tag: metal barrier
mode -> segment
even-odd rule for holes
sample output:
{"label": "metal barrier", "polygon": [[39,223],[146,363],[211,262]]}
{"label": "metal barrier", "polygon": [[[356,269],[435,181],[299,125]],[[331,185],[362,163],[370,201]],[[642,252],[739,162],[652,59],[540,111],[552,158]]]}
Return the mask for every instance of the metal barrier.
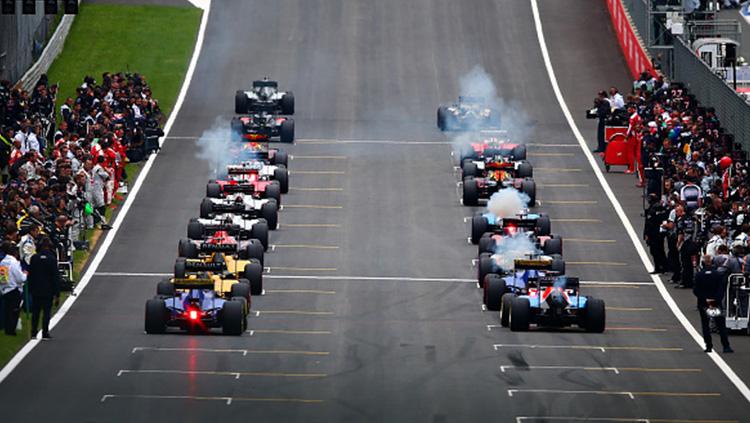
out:
{"label": "metal barrier", "polygon": [[51,28],[55,16],[45,16],[42,11],[38,10],[36,15],[22,15],[18,9],[16,15],[0,15],[0,79],[6,79],[12,81],[18,80],[23,74],[40,56],[45,42],[53,28]]}
{"label": "metal barrier", "polygon": [[694,20],[686,22],[685,26],[687,38],[691,43],[699,38],[710,37],[716,37],[729,38],[736,41],[741,42],[741,26],[740,22],[736,20],[720,19],[714,20]]}
{"label": "metal barrier", "polygon": [[75,15],[65,15],[62,19],[37,61],[28,69],[19,82],[26,91],[30,90],[39,79],[42,74],[47,72],[54,61],[62,50],[67,36],[75,18]]}
{"label": "metal barrier", "polygon": [[721,121],[722,126],[735,136],[735,141],[741,143],[744,150],[750,149],[750,106],[743,97],[714,73],[709,66],[697,57],[686,43],[678,37],[673,37],[674,80],[683,82],[704,106],[715,108],[717,115]]}

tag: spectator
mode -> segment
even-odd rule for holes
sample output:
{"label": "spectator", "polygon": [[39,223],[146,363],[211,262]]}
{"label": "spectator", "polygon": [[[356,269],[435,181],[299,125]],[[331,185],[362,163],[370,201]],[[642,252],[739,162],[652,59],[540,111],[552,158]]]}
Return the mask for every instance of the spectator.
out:
{"label": "spectator", "polygon": [[26,273],[22,271],[20,263],[14,255],[18,255],[18,251],[15,245],[8,241],[4,241],[0,247],[0,293],[2,294],[3,310],[3,322],[4,330],[6,335],[15,336],[19,316],[23,285],[26,280]]}
{"label": "spectator", "polygon": [[38,328],[40,314],[43,314],[42,325],[42,339],[48,339],[52,338],[49,332],[49,324],[53,302],[59,301],[60,287],[60,275],[54,246],[49,237],[45,237],[40,241],[39,252],[33,255],[29,269],[28,280],[28,286],[29,292],[32,298],[32,313],[31,330],[32,338],[36,336]]}
{"label": "spectator", "polygon": [[620,94],[618,89],[615,87],[611,87],[609,91],[610,95],[608,99],[610,104],[611,109],[615,110],[616,109],[624,109],[625,105],[624,97]]}
{"label": "spectator", "polygon": [[[700,316],[705,347],[705,352],[712,352],[713,348],[710,323],[710,318],[708,314],[710,308],[715,309],[720,307],[724,294],[725,284],[723,275],[712,268],[713,257],[706,255],[702,258],[703,269],[697,274],[694,290],[694,294],[697,299],[697,305]],[[725,323],[725,319],[723,315],[718,315],[713,317],[714,321],[719,332],[724,354],[733,352],[730,346]]]}
{"label": "spectator", "polygon": [[664,248],[664,241],[665,237],[661,227],[662,222],[666,221],[667,215],[666,208],[659,202],[659,198],[653,193],[649,198],[649,206],[645,213],[644,239],[654,260],[654,270],[650,273],[654,274],[667,272],[670,268]]}
{"label": "spectator", "polygon": [[594,101],[594,105],[596,110],[596,115],[598,119],[597,134],[597,148],[592,152],[599,153],[603,153],[606,149],[605,128],[607,119],[610,113],[610,104],[607,100],[607,96],[605,91],[600,91],[597,97]]}

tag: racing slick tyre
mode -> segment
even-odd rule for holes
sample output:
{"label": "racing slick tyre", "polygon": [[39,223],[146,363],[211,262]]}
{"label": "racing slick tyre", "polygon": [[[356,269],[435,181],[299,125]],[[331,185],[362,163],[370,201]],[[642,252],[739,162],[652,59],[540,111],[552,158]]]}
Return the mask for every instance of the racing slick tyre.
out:
{"label": "racing slick tyre", "polygon": [[484,303],[488,310],[493,311],[499,311],[501,307],[501,303],[502,297],[506,290],[506,283],[498,274],[490,274],[485,277],[484,296]]}
{"label": "racing slick tyre", "polygon": [[178,242],[178,256],[188,258],[198,258],[198,247],[188,239],[180,239]]}
{"label": "racing slick tyre", "polygon": [[187,227],[187,235],[189,239],[194,240],[202,240],[204,232],[204,226],[199,222],[190,221]]}
{"label": "racing slick tyre", "polygon": [[549,255],[556,254],[562,255],[563,243],[563,238],[556,235],[551,238],[546,240],[542,248],[545,255]]}
{"label": "racing slick tyre", "polygon": [[240,301],[226,301],[223,306],[222,311],[222,332],[227,335],[233,335],[238,336],[242,334],[245,326],[245,312],[244,314],[245,304]]}
{"label": "racing slick tyre", "polygon": [[289,190],[289,176],[288,171],[286,167],[277,167],[274,171],[274,179],[279,182],[281,193],[286,194]]}
{"label": "racing slick tyre", "polygon": [[477,206],[479,201],[479,192],[477,184],[474,178],[469,177],[463,180],[463,204],[466,206]]}
{"label": "racing slick tyre", "polygon": [[536,225],[536,236],[549,236],[551,233],[551,221],[548,215],[541,215],[537,218]]}
{"label": "racing slick tyre", "polygon": [[234,301],[243,303],[244,318],[243,321],[243,331],[246,331],[248,326],[247,322],[247,318],[250,310],[250,304],[247,299],[246,299],[242,297],[232,297],[231,296],[230,301]]}
{"label": "racing slick tyre", "polygon": [[475,177],[479,176],[479,170],[477,164],[472,161],[468,160],[467,159],[463,165],[463,176],[464,178],[469,177]]}
{"label": "racing slick tyre", "polygon": [[266,198],[271,198],[276,200],[277,204],[281,204],[281,187],[279,183],[271,183],[266,186],[265,195]]}
{"label": "racing slick tyre", "polygon": [[536,207],[536,185],[534,180],[527,178],[522,181],[522,192],[529,197],[528,207]]}
{"label": "racing slick tyre", "polygon": [[281,114],[286,115],[293,115],[295,112],[295,101],[294,96],[292,92],[286,92],[286,94],[281,98],[280,103]]}
{"label": "racing slick tyre", "polygon": [[149,334],[160,334],[165,332],[166,328],[166,321],[167,309],[164,300],[160,299],[150,299],[146,301],[145,316],[145,331]]}
{"label": "racing slick tyre", "polygon": [[474,244],[478,244],[484,233],[487,232],[488,227],[488,223],[487,219],[483,216],[479,215],[472,216],[471,237],[471,242]]}
{"label": "racing slick tyre", "polygon": [[526,145],[522,144],[514,147],[513,152],[513,160],[519,161],[524,160],[526,160],[527,156]]}
{"label": "racing slick tyre", "polygon": [[275,154],[271,160],[271,164],[273,165],[280,166],[278,165],[288,166],[288,156],[287,152],[283,151],[276,150]]}
{"label": "racing slick tyre", "polygon": [[261,242],[257,239],[250,239],[244,249],[240,250],[239,255],[240,260],[246,260],[257,259],[262,266],[264,262],[264,248]]}
{"label": "racing slick tyre", "polygon": [[161,280],[157,285],[157,296],[171,297],[175,297],[175,289],[173,284],[168,280]]}
{"label": "racing slick tyre", "polygon": [[512,302],[515,297],[512,293],[507,293],[502,296],[501,303],[500,318],[502,327],[508,327],[510,318],[510,311],[512,306]]}
{"label": "racing slick tyre", "polygon": [[186,262],[185,258],[180,257],[176,259],[174,266],[174,277],[177,278],[185,278],[186,276]]}
{"label": "racing slick tyre", "polygon": [[605,331],[606,317],[605,304],[603,300],[596,298],[588,297],[586,305],[586,310],[584,320],[584,327],[587,332],[597,333],[601,333]]}
{"label": "racing slick tyre", "polygon": [[550,267],[551,272],[556,272],[562,275],[564,275],[566,270],[565,262],[559,254],[553,254],[552,257],[552,263]]}
{"label": "racing slick tyre", "polygon": [[261,263],[256,260],[251,260],[251,262],[245,265],[242,275],[243,279],[247,280],[249,282],[250,290],[250,294],[254,296],[261,295],[263,291],[263,284],[262,273],[263,269]]}
{"label": "racing slick tyre", "polygon": [[213,204],[209,198],[204,198],[201,203],[200,206],[200,218],[205,219],[210,219],[212,214],[213,214]]}
{"label": "racing slick tyre", "polygon": [[490,253],[484,253],[479,255],[478,270],[478,282],[480,287],[484,287],[485,277],[489,274],[494,272],[494,263]]}
{"label": "racing slick tyre", "polygon": [[479,241],[478,248],[478,255],[481,255],[483,253],[488,253],[493,254],[495,251],[495,241],[488,233],[487,236],[482,236]]}
{"label": "racing slick tyre", "polygon": [[518,178],[529,178],[533,177],[533,168],[531,164],[527,161],[523,160],[519,165],[516,173]]}
{"label": "racing slick tyre", "polygon": [[261,206],[261,216],[267,221],[269,229],[274,230],[278,229],[278,203],[272,199],[268,199],[270,200]]}
{"label": "racing slick tyre", "polygon": [[268,247],[268,237],[269,225],[265,219],[259,219],[259,222],[252,226],[250,233],[250,237],[259,240],[262,245],[264,251],[267,251]]}
{"label": "racing slick tyre", "polygon": [[221,186],[217,183],[213,182],[215,183],[208,183],[206,187],[206,196],[210,198],[220,198],[221,196]]}
{"label": "racing slick tyre", "polygon": [[286,119],[281,125],[279,132],[280,142],[285,143],[293,143],[295,136],[295,127],[293,119]]}
{"label": "racing slick tyre", "polygon": [[441,131],[445,131],[448,129],[447,126],[447,110],[445,106],[440,106],[437,110],[437,126]]}
{"label": "racing slick tyre", "polygon": [[235,96],[235,114],[244,114],[248,112],[247,103],[247,96],[243,90],[237,90]]}
{"label": "racing slick tyre", "polygon": [[[243,127],[242,122],[236,117],[231,120],[230,127],[230,136],[232,141],[237,142],[241,141],[242,139]],[[246,112],[241,112],[244,113]]]}
{"label": "racing slick tyre", "polygon": [[246,301],[250,301],[251,295],[251,287],[249,282],[245,279],[239,279],[237,283],[231,285],[230,292],[230,297],[239,297],[245,299]]}
{"label": "racing slick tyre", "polygon": [[509,324],[511,331],[515,332],[528,331],[530,322],[531,312],[530,304],[528,298],[514,297],[511,302],[511,307],[509,319]]}

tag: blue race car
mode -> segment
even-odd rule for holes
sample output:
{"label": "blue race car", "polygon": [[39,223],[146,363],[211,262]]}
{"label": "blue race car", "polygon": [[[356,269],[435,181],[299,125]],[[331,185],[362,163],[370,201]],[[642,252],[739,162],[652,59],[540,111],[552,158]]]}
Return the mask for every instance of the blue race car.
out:
{"label": "blue race car", "polygon": [[500,311],[502,298],[506,294],[519,295],[527,293],[527,287],[536,280],[553,275],[564,273],[564,262],[552,257],[539,256],[532,258],[514,260],[514,269],[497,273],[493,273],[487,274],[482,285],[483,289],[483,301],[487,309],[493,311]]}
{"label": "blue race car", "polygon": [[501,314],[501,324],[506,327],[510,326],[511,331],[528,331],[530,324],[551,327],[563,327],[575,325],[589,332],[598,333],[604,332],[606,319],[605,304],[603,300],[580,295],[580,282],[578,278],[562,276],[542,277],[530,283],[525,294],[517,296],[510,294],[505,294],[502,299]]}
{"label": "blue race car", "polygon": [[245,288],[242,284],[235,284],[231,286],[231,296],[228,301],[220,295],[221,290],[216,290],[217,281],[209,277],[201,278],[196,275],[191,275],[184,278],[174,278],[162,281],[157,286],[157,294],[153,299],[147,300],[145,314],[145,331],[149,334],[158,334],[166,332],[168,327],[174,327],[192,332],[204,332],[214,328],[221,328],[224,334],[240,336],[247,328],[248,301],[241,291]]}

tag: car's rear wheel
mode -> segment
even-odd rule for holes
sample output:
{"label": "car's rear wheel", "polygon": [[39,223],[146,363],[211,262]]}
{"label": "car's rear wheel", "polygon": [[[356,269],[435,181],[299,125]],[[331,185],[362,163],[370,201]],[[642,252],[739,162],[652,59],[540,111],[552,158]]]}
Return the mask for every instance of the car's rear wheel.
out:
{"label": "car's rear wheel", "polygon": [[185,278],[186,276],[186,262],[185,258],[180,257],[176,259],[174,266],[174,277],[177,278]]}
{"label": "car's rear wheel", "polygon": [[292,92],[286,92],[286,94],[281,98],[280,102],[281,114],[288,115],[293,115],[295,112],[295,101],[294,96]]}
{"label": "car's rear wheel", "polygon": [[445,131],[448,129],[446,125],[447,123],[447,110],[445,106],[440,106],[437,110],[437,126],[441,131]]}
{"label": "car's rear wheel", "polygon": [[278,229],[278,203],[273,199],[269,199],[269,201],[265,203],[261,206],[261,214],[263,218],[267,221],[269,229],[274,230]]}
{"label": "car's rear wheel", "polygon": [[484,253],[479,256],[478,269],[478,282],[481,288],[484,286],[485,277],[494,271],[494,262],[490,253]]}
{"label": "car's rear wheel", "polygon": [[263,269],[262,265],[259,261],[255,260],[251,260],[251,262],[246,264],[244,268],[242,276],[249,282],[251,295],[255,296],[257,295],[261,295],[263,291],[263,282],[262,273]]}
{"label": "car's rear wheel", "polygon": [[274,179],[279,182],[280,188],[281,193],[288,193],[289,189],[289,178],[288,171],[286,167],[277,167],[274,171]]}
{"label": "car's rear wheel", "polygon": [[295,127],[293,119],[286,119],[281,125],[279,132],[280,140],[283,143],[293,143],[295,136]]}
{"label": "car's rear wheel", "polygon": [[534,180],[530,179],[524,179],[522,182],[522,192],[529,198],[528,207],[536,207],[536,185]]}
{"label": "car's rear wheel", "polygon": [[239,255],[241,260],[245,260],[256,259],[262,264],[264,263],[264,248],[261,241],[253,238],[249,240],[245,248],[241,250]]}
{"label": "car's rear wheel", "polygon": [[242,334],[245,326],[245,312],[244,314],[245,305],[240,301],[226,301],[223,306],[222,311],[222,330],[224,334],[238,336]]}
{"label": "car's rear wheel", "polygon": [[606,323],[606,315],[605,302],[601,299],[589,297],[586,304],[585,321],[585,329],[587,332],[598,333],[604,332]]}
{"label": "car's rear wheel", "polygon": [[171,297],[175,297],[175,289],[173,284],[168,280],[163,280],[158,282],[156,292],[157,290],[157,296]]}
{"label": "car's rear wheel", "polygon": [[276,150],[271,161],[271,164],[276,165],[281,165],[288,166],[288,153],[284,151]]}
{"label": "car's rear wheel", "polygon": [[189,239],[194,240],[199,240],[203,238],[204,232],[204,225],[199,222],[192,221],[188,223],[187,230],[187,235]]}
{"label": "car's rear wheel", "polygon": [[563,249],[563,238],[556,235],[551,238],[546,240],[543,246],[543,252],[547,255],[558,254],[562,255]]}
{"label": "car's rear wheel", "polygon": [[495,251],[495,241],[490,234],[486,234],[480,238],[478,246],[478,255],[481,255],[483,253],[488,253],[493,254]]}
{"label": "car's rear wheel", "polygon": [[192,242],[188,239],[180,239],[178,242],[178,256],[188,258],[198,258],[198,247]]}
{"label": "car's rear wheel", "polygon": [[552,272],[556,272],[562,275],[564,275],[566,271],[566,267],[565,262],[560,255],[556,254],[552,255],[553,260],[550,269]]}
{"label": "car's rear wheel", "polygon": [[528,331],[530,323],[531,311],[529,300],[526,298],[518,297],[514,297],[511,302],[511,306],[509,323],[511,331],[517,332],[520,331]]}
{"label": "car's rear wheel", "polygon": [[167,309],[164,300],[160,299],[150,299],[146,301],[145,316],[145,331],[149,334],[159,334],[164,333],[166,329]]}
{"label": "car's rear wheel", "polygon": [[515,146],[513,150],[513,160],[519,161],[524,160],[526,160],[527,156],[526,145],[522,144]]}
{"label": "car's rear wheel", "polygon": [[479,192],[477,184],[475,179],[470,177],[463,180],[463,204],[466,206],[477,206],[479,199]]}
{"label": "car's rear wheel", "polygon": [[488,228],[488,220],[483,216],[479,215],[472,217],[471,236],[471,241],[474,245],[478,243]]}
{"label": "car's rear wheel", "polygon": [[238,282],[232,285],[230,289],[230,297],[239,297],[243,298],[247,301],[250,301],[251,295],[251,291],[250,282],[243,278],[238,280]]}
{"label": "car's rear wheel", "polygon": [[502,296],[501,303],[500,318],[501,322],[501,326],[505,327],[509,327],[510,315],[510,311],[512,307],[512,301],[515,297],[512,293],[507,293]]}
{"label": "car's rear wheel", "polygon": [[517,177],[520,178],[529,178],[533,177],[533,168],[531,164],[527,161],[523,160],[518,166],[517,171]]}
{"label": "car's rear wheel", "polygon": [[463,176],[464,178],[469,177],[475,177],[479,176],[479,170],[477,164],[472,161],[465,161],[464,165],[463,166]]}
{"label": "car's rear wheel", "polygon": [[208,183],[206,187],[206,196],[210,198],[220,198],[221,196],[221,186],[217,183]]}
{"label": "car's rear wheel", "polygon": [[484,297],[484,302],[488,310],[493,311],[499,311],[501,306],[501,299],[506,290],[506,283],[498,274],[490,274],[485,278]]}
{"label": "car's rear wheel", "polygon": [[266,186],[265,193],[265,198],[271,198],[276,200],[277,204],[281,204],[281,185],[276,181],[274,181]]}
{"label": "car's rear wheel", "polygon": [[265,219],[263,219],[258,222],[251,227],[251,232],[250,237],[260,241],[263,247],[263,251],[267,251],[268,247],[268,236],[269,226]]}
{"label": "car's rear wheel", "polygon": [[238,90],[237,89],[235,97],[235,114],[243,114],[247,113],[247,96],[244,91]]}
{"label": "car's rear wheel", "polygon": [[551,233],[551,223],[550,219],[548,215],[541,215],[537,218],[536,225],[536,236],[549,236]]}
{"label": "car's rear wheel", "polygon": [[204,198],[201,203],[200,206],[200,218],[207,219],[211,218],[211,216],[213,213],[213,204],[209,198]]}

